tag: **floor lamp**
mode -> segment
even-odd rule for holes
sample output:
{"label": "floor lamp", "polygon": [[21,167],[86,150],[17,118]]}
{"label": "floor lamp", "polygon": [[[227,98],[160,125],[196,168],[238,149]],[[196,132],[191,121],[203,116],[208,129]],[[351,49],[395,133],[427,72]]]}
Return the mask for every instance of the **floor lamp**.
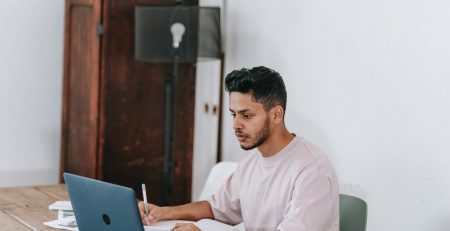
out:
{"label": "floor lamp", "polygon": [[220,23],[220,9],[216,7],[208,7],[186,6],[177,5],[175,6],[135,6],[135,58],[140,61],[155,63],[173,63],[173,72],[166,75],[165,84],[165,125],[164,148],[163,181],[162,200],[164,204],[168,204],[168,198],[171,193],[173,163],[172,154],[174,126],[174,104],[178,73],[178,63],[183,62],[193,63],[210,59],[220,59],[222,54],[221,46]]}

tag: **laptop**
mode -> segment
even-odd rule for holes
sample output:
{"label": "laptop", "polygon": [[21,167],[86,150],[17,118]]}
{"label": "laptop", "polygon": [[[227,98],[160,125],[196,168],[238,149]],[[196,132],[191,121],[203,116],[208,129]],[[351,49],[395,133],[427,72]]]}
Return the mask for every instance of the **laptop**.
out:
{"label": "laptop", "polygon": [[130,188],[96,180],[68,173],[64,173],[63,175],[75,216],[79,231],[122,231],[126,230],[139,231],[144,231],[144,228],[137,205],[137,202],[134,190]]}

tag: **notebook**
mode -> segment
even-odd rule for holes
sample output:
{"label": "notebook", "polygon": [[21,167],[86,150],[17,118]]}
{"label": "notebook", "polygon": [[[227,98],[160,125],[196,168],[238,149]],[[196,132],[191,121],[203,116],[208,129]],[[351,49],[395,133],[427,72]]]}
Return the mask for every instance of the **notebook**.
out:
{"label": "notebook", "polygon": [[238,230],[236,227],[219,222],[214,220],[208,219],[202,219],[196,222],[191,221],[179,220],[161,221],[151,225],[152,226],[145,226],[145,230],[148,231],[169,231],[177,223],[192,223],[194,224],[203,231],[233,231]]}

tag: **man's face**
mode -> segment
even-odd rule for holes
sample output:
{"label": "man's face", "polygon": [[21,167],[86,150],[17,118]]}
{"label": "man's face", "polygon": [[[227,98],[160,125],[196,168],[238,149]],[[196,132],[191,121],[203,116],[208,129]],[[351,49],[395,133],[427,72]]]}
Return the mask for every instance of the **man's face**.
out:
{"label": "man's face", "polygon": [[241,147],[245,150],[250,150],[264,143],[270,134],[270,123],[268,113],[264,109],[263,104],[259,103],[253,101],[251,93],[247,93],[231,92],[229,96],[229,108],[233,118],[233,128]]}

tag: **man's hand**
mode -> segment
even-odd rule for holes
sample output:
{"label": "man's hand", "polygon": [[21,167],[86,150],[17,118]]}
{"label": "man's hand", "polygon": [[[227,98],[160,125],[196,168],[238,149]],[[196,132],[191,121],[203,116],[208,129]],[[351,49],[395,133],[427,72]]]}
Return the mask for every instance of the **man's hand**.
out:
{"label": "man's hand", "polygon": [[[144,225],[150,225],[159,221],[168,220],[184,220],[195,221],[206,218],[212,219],[214,218],[212,210],[210,205],[208,201],[199,201],[187,204],[176,206],[159,207],[153,204],[148,204],[148,209],[149,213],[147,217],[144,211],[144,204],[141,200],[138,205],[142,221]],[[200,230],[194,226],[197,229],[187,226],[188,230]],[[183,228],[179,230],[184,230]]]}
{"label": "man's hand", "polygon": [[198,227],[191,223],[178,223],[170,230],[175,231],[201,231]]}
{"label": "man's hand", "polygon": [[165,213],[166,211],[164,207],[160,207],[153,204],[147,204],[148,208],[148,212],[149,212],[148,216],[146,216],[144,206],[144,202],[142,201],[141,200],[138,204],[139,209],[142,221],[144,225],[149,225],[165,219]]}

